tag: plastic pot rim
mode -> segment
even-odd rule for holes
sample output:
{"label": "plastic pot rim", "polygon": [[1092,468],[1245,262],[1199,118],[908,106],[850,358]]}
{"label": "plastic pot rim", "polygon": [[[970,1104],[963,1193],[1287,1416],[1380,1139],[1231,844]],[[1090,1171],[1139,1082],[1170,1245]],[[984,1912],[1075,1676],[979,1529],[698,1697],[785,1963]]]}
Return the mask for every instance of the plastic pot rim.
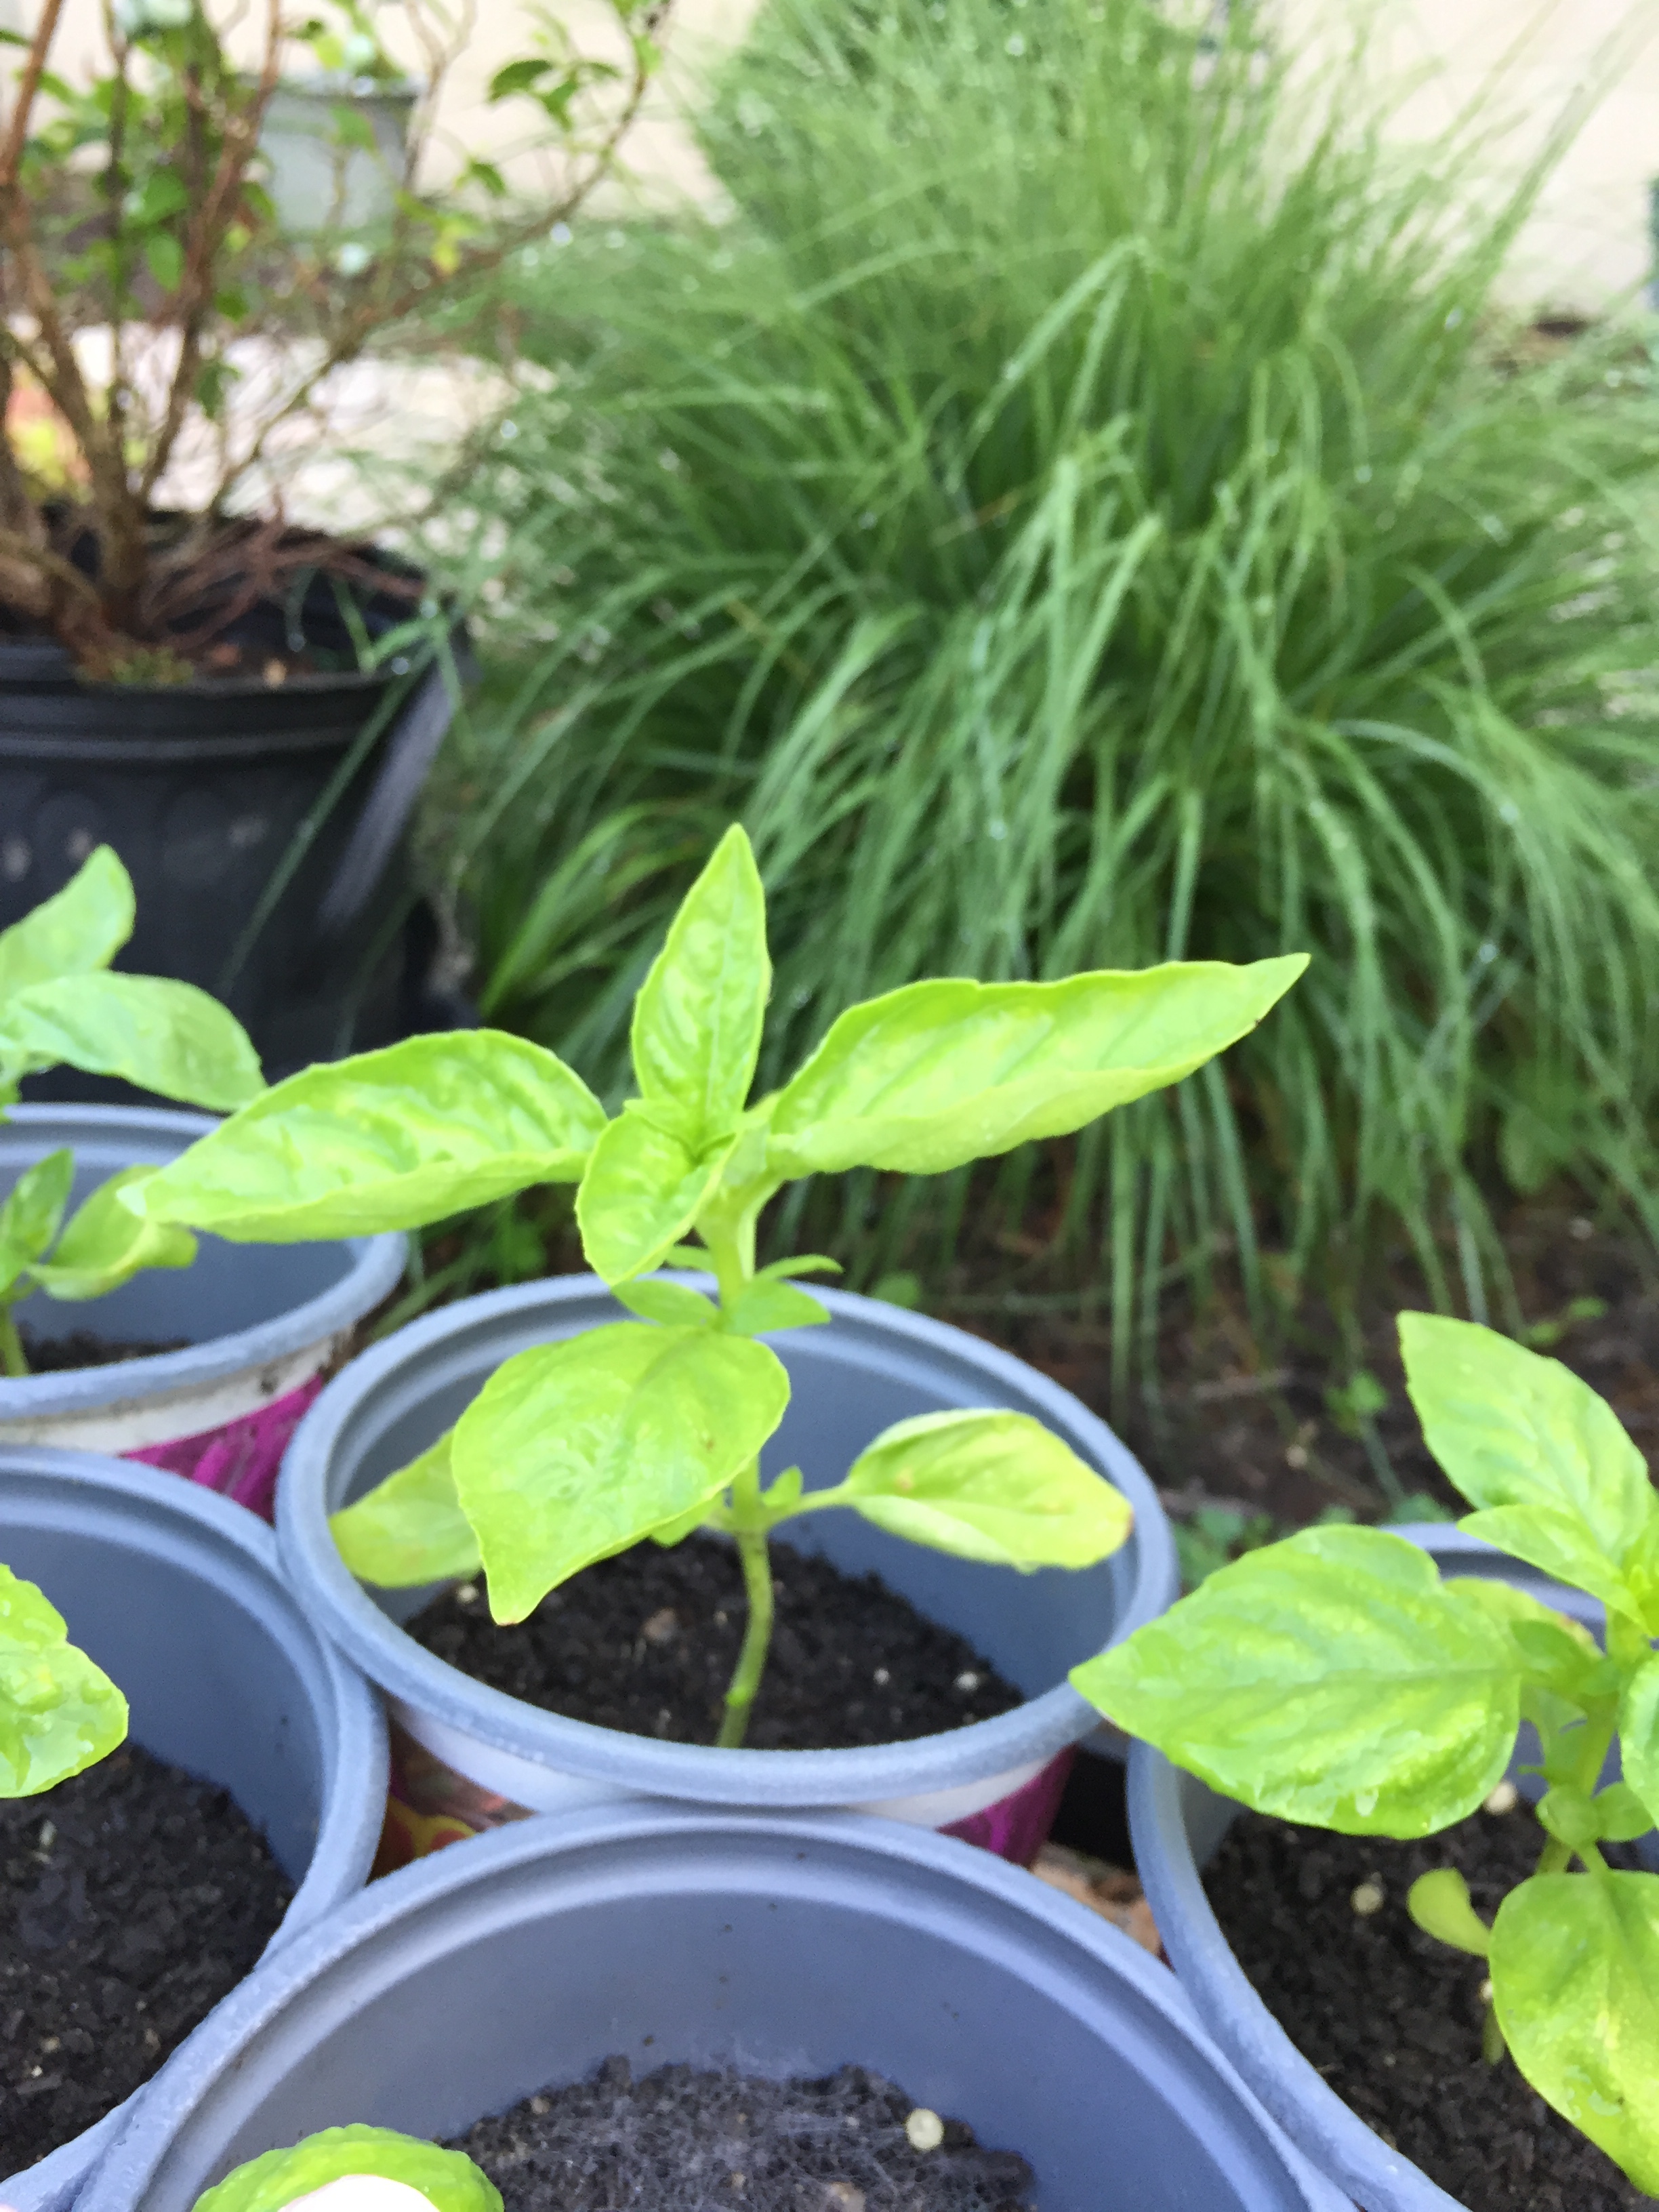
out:
{"label": "plastic pot rim", "polygon": [[[286,1358],[343,1330],[390,1294],[402,1277],[407,1257],[407,1238],[395,1233],[316,1241],[344,1247],[351,1261],[342,1278],[319,1294],[250,1328],[204,1340],[175,1352],[149,1355],[103,1366],[13,1378],[0,1376],[0,1434],[6,1422],[77,1413],[191,1389]],[[179,1109],[122,1106],[23,1103],[12,1107],[0,1121],[0,1152],[45,1124],[61,1133],[73,1147],[89,1143],[118,1146],[125,1133],[147,1147],[176,1138],[181,1149],[219,1124],[216,1117]],[[95,1312],[98,1300],[70,1302],[75,1311]],[[260,1246],[248,1245],[246,1265],[257,1267]]]}
{"label": "plastic pot rim", "polygon": [[[784,1808],[867,1805],[951,1789],[1051,1757],[1097,1728],[1100,1716],[1066,1680],[996,1717],[942,1734],[867,1747],[826,1750],[729,1749],[659,1742],[544,1711],[471,1679],[419,1645],[382,1613],[344,1565],[327,1528],[326,1477],[340,1435],[380,1382],[459,1329],[548,1303],[557,1305],[610,1294],[599,1277],[550,1278],[464,1299],[412,1323],[358,1358],[327,1386],[296,1430],[277,1488],[276,1534],[289,1578],[350,1656],[391,1697],[500,1750],[614,1788],[720,1806]],[[1112,1634],[1119,1639],[1164,1610],[1179,1586],[1173,1541],[1150,1480],[1110,1429],[1067,1392],[1014,1356],[927,1317],[847,1292],[817,1288],[833,1319],[879,1327],[898,1348],[971,1360],[1028,1401],[1051,1407],[1062,1431],[1086,1439],[1096,1460],[1134,1506],[1137,1553],[1132,1596]]]}

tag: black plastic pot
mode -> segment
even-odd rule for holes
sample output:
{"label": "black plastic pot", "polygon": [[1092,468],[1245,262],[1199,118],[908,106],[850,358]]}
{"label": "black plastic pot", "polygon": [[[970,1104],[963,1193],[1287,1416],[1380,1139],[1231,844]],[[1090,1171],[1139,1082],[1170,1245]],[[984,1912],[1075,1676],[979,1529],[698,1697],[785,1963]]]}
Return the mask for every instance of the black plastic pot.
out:
{"label": "black plastic pot", "polygon": [[[280,1577],[271,1533],[238,1507],[162,1474],[87,1454],[15,1448],[0,1450],[0,1559],[41,1588],[64,1616],[70,1635],[119,1685],[131,1705],[131,1738],[150,1752],[226,1789],[262,1832],[297,1891],[270,1947],[273,1954],[363,1885],[380,1833],[388,1770],[385,1725],[379,1703],[355,1668],[314,1631]],[[67,2212],[92,2169],[149,2091],[148,2087],[23,2173],[13,2173],[0,2128],[0,2199],[18,2212]]]}
{"label": "black plastic pot", "polygon": [[739,2063],[752,2072],[822,2075],[851,2062],[884,2072],[925,2105],[970,2123],[985,2144],[1019,2151],[1034,2167],[1042,2212],[1335,2212],[1340,2200],[1303,2164],[1210,2045],[1165,1970],[1087,1910],[985,1854],[913,1828],[838,1814],[787,1818],[639,1805],[530,1820],[386,1878],[263,1966],[173,2056],[76,2212],[189,2212],[198,2193],[242,2160],[326,2125],[367,2120],[426,2136],[449,2135],[621,2052],[641,2072],[666,2063]]}
{"label": "black plastic pot", "polygon": [[[269,1075],[465,1018],[460,1008],[433,999],[431,919],[412,908],[404,831],[452,714],[441,672],[419,678],[400,660],[378,674],[296,675],[277,687],[247,680],[161,688],[82,684],[56,646],[0,637],[0,927],[10,924],[64,884],[98,843],[112,844],[132,876],[137,899],[137,927],[117,966],[191,981],[225,1000],[251,1033]],[[132,1098],[126,1087],[63,1071],[30,1082],[27,1096],[74,1103]],[[298,850],[298,863],[249,944],[266,887]],[[324,802],[356,749],[361,752],[334,801]]]}
{"label": "black plastic pot", "polygon": [[[1457,2202],[1363,2122],[1302,2054],[1259,1996],[1232,1952],[1205,1894],[1200,1871],[1227,1832],[1237,1808],[1145,1744],[1135,1744],[1129,1760],[1129,1814],[1135,1862],[1169,1958],[1209,2030],[1258,2096],[1304,2153],[1370,2212],[1463,2212]],[[1451,1526],[1425,1524],[1397,1529],[1432,1555],[1443,1574],[1487,1577],[1510,1583],[1601,1634],[1604,1620],[1601,1605]],[[1510,1771],[1523,1795],[1536,1798],[1543,1786],[1539,1777],[1521,1771],[1538,1755],[1525,1730]],[[1659,1832],[1640,1846],[1644,1861],[1659,1872]],[[1603,1779],[1617,1778],[1615,1760]]]}

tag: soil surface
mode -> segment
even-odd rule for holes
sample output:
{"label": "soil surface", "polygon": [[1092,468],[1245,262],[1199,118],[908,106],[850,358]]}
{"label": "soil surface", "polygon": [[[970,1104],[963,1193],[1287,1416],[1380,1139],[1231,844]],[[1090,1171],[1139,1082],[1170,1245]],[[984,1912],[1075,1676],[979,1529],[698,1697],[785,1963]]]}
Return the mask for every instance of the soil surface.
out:
{"label": "soil surface", "polygon": [[[1204,1875],[1212,1906],[1245,1972],[1299,2050],[1357,2113],[1472,2212],[1635,2212],[1650,2205],[1609,2160],[1531,2089],[1509,2057],[1490,2068],[1480,2056],[1485,1961],[1438,1943],[1414,1927],[1404,1903],[1412,1881],[1433,1868],[1453,1865],[1465,1874],[1475,1909],[1489,1923],[1506,1891],[1533,1871],[1545,1836],[1531,1814],[1522,1807],[1504,1814],[1483,1814],[1419,1843],[1342,1837],[1242,1812]],[[1382,1905],[1367,1916],[1354,1910],[1353,1892],[1366,1883],[1381,1886]],[[1635,1856],[1606,1845],[1610,1860],[1638,1865]]]}
{"label": "soil surface", "polygon": [[[421,1613],[408,1630],[423,1647],[476,1680],[544,1709],[619,1731],[679,1742],[713,1743],[742,1641],[747,1608],[736,1550],[714,1538],[696,1535],[669,1550],[648,1542],[587,1569],[550,1594],[523,1625],[495,1626],[481,1583],[461,1585]],[[836,1748],[868,1746],[939,1733],[1008,1711],[1024,1700],[965,1640],[926,1620],[875,1577],[848,1577],[824,1559],[773,1544],[776,1617],[769,1656],[745,1741],[755,1748]]]}
{"label": "soil surface", "polygon": [[252,1967],[289,1903],[293,1890],[261,1838],[224,1791],[192,1779],[129,1744],[82,1774],[29,1799],[0,1802],[0,2176],[27,2166],[81,2133],[147,2081],[172,2051]]}
{"label": "soil surface", "polygon": [[167,1340],[108,1340],[88,1329],[77,1329],[66,1335],[41,1337],[26,1322],[19,1329],[30,1373],[39,1374],[90,1369],[171,1352],[186,1348],[191,1340],[185,1338]]}
{"label": "soil surface", "polygon": [[502,2116],[483,2120],[452,2145],[471,2155],[501,2191],[507,2212],[732,2212],[735,2205],[748,2212],[1022,2212],[1033,2179],[1017,2154],[980,2148],[967,2125],[946,2118],[938,2147],[918,2151],[905,2131],[915,2101],[884,2078],[851,2065],[823,2080],[777,2082],[671,2064],[634,2081],[627,2057],[609,2058],[589,2081],[536,2094]]}

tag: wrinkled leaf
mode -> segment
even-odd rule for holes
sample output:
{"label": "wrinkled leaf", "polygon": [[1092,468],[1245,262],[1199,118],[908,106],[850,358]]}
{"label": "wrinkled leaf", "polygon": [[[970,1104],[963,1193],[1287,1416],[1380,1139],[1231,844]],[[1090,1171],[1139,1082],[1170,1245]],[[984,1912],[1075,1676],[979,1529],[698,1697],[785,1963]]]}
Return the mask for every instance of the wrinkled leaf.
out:
{"label": "wrinkled leaf", "polygon": [[672,1328],[707,1328],[714,1327],[720,1318],[718,1307],[706,1295],[684,1285],[646,1278],[616,1285],[614,1294],[621,1304],[644,1320]]}
{"label": "wrinkled leaf", "polygon": [[831,1318],[821,1302],[782,1277],[759,1275],[746,1285],[726,1317],[726,1326],[737,1334],[756,1336],[796,1328],[826,1323]]}
{"label": "wrinkled leaf", "polygon": [[774,1103],[767,1156],[769,1170],[791,1177],[863,1165],[931,1175],[1005,1152],[1028,1139],[1073,1133],[1110,1109],[1182,1079],[1252,1029],[1304,969],[1307,958],[1300,954],[1237,968],[1218,963],[1175,963],[1140,972],[1081,974],[1057,982],[991,984],[955,979],[919,982],[847,1011]]}
{"label": "wrinkled leaf", "polygon": [[631,1100],[596,1144],[579,1190],[576,1212],[585,1253],[592,1268],[612,1286],[658,1266],[692,1224],[716,1184],[737,1140],[731,1136],[703,1155],[694,1154],[680,1139],[660,1128],[638,1103]]}
{"label": "wrinkled leaf", "polygon": [[452,1431],[360,1499],[330,1516],[330,1527],[343,1563],[359,1580],[383,1588],[413,1587],[477,1573],[483,1565],[478,1540],[459,1502],[451,1462]]}
{"label": "wrinkled leaf", "polygon": [[1332,1525],[1310,1528],[1222,1567],[1167,1613],[1072,1674],[1073,1684],[1113,1720],[1222,1792],[1268,1814],[1346,1833],[1420,1838],[1471,1814],[1504,1774],[1517,1731],[1522,1662],[1504,1622],[1439,1581],[1433,1562],[1408,1541],[1377,1530]]}
{"label": "wrinkled leaf", "polygon": [[1597,1875],[1558,1873],[1534,1875],[1508,1893],[1495,1917],[1490,1960],[1495,2008],[1509,2047],[1525,2077],[1547,2101],[1611,2156],[1640,2191],[1659,2195],[1659,1875],[1624,1872]]}
{"label": "wrinkled leaf", "polygon": [[66,1148],[55,1151],[32,1164],[21,1175],[0,1206],[0,1291],[7,1290],[50,1247],[57,1233],[74,1177],[74,1154]]}
{"label": "wrinkled leaf", "polygon": [[1480,1326],[1437,1316],[1403,1314],[1398,1322],[1410,1394],[1422,1422],[1426,1443],[1452,1481],[1474,1506],[1486,1511],[1522,1508],[1572,1516],[1583,1532],[1569,1557],[1596,1550],[1615,1571],[1659,1515],[1644,1460],[1608,1405],[1566,1367]]}
{"label": "wrinkled leaf", "polygon": [[1632,1675],[1623,1692],[1618,1722],[1624,1779],[1641,1798],[1654,1826],[1659,1826],[1659,1655],[1657,1651],[1644,1660]]}
{"label": "wrinkled leaf", "polygon": [[184,1267],[193,1263],[198,1243],[190,1231],[139,1218],[123,1197],[157,1170],[142,1166],[118,1171],[94,1190],[72,1216],[47,1263],[38,1263],[33,1271],[35,1280],[53,1298],[79,1300],[100,1297],[116,1289],[141,1270]]}
{"label": "wrinkled leaf", "polygon": [[720,1334],[620,1322],[517,1354],[497,1370],[456,1426],[452,1457],[459,1501],[479,1538],[495,1618],[501,1622],[523,1620],[550,1589],[593,1561],[629,1547],[653,1530],[711,1501],[757,1454],[781,1421],[788,1397],[787,1376],[775,1354],[757,1342]]}
{"label": "wrinkled leaf", "polygon": [[86,1655],[68,1641],[65,1623],[40,1590],[0,1565],[0,1797],[32,1796],[81,1771],[118,1747],[126,1734],[129,1710],[121,1692]]}
{"label": "wrinkled leaf", "polygon": [[36,983],[104,969],[131,936],[136,911],[132,885],[124,866],[111,848],[100,845],[88,857],[69,884],[14,925],[0,932],[0,1001],[20,989]]}
{"label": "wrinkled leaf", "polygon": [[422,1036],[343,1061],[309,1067],[276,1085],[155,1175],[137,1195],[149,1218],[183,1222],[237,1241],[293,1242],[419,1227],[538,1183],[576,1181],[605,1120],[587,1087],[550,1051],[503,1032],[480,1030]]}
{"label": "wrinkled leaf", "polygon": [[270,2150],[240,2166],[196,2200],[195,2212],[280,2212],[295,2201],[346,2176],[371,2175],[401,2182],[425,2197],[437,2212],[501,2212],[502,2200],[497,2189],[465,2154],[377,2127],[354,2124],[325,2130],[290,2148]]}
{"label": "wrinkled leaf", "polygon": [[764,895],[746,835],[733,824],[684,898],[635,1003],[631,1035],[632,1054],[640,1092],[647,1107],[672,1108],[676,1131],[693,1154],[732,1133],[744,1110],[758,1056],[771,969],[766,947]]}
{"label": "wrinkled leaf", "polygon": [[0,1002],[0,1056],[21,1055],[37,1069],[64,1064],[89,1073],[114,1076],[169,1098],[216,1110],[234,1109],[263,1091],[263,1079],[253,1048],[234,1017],[209,994],[186,983],[161,978],[97,971],[29,985]]}
{"label": "wrinkled leaf", "polygon": [[957,1555],[995,1565],[1079,1568],[1092,1565],[1119,1549],[1133,1527],[1133,1510],[1120,1492],[1079,1457],[1059,1437],[1030,1416],[1004,1411],[963,1410],[915,1417],[890,1426],[856,1461],[836,1493],[868,1521],[900,1537]]}
{"label": "wrinkled leaf", "polygon": [[1490,1949],[1491,1931],[1474,1910],[1465,1877],[1455,1869],[1444,1868],[1429,1871],[1413,1883],[1407,1897],[1407,1911],[1414,1923],[1434,1939],[1474,1955],[1486,1957]]}

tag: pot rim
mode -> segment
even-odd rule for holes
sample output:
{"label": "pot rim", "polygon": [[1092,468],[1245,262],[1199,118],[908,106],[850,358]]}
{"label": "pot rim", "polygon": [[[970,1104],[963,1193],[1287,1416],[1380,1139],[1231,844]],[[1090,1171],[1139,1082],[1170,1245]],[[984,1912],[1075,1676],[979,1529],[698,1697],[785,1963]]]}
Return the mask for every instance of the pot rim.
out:
{"label": "pot rim", "polygon": [[[1002,1715],[945,1733],[856,1749],[767,1750],[664,1743],[544,1711],[473,1680],[422,1648],[384,1613],[342,1562],[327,1526],[327,1479],[343,1438],[378,1395],[464,1333],[519,1317],[541,1305],[554,1310],[611,1296],[598,1276],[555,1277],[459,1301],[410,1325],[359,1357],[326,1387],[296,1430],[278,1485],[276,1531],[288,1576],[328,1630],[387,1695],[495,1747],[608,1787],[725,1806],[811,1807],[870,1805],[960,1787],[1052,1755],[1097,1729],[1100,1717],[1066,1680]],[[931,1318],[844,1291],[814,1289],[854,1345],[860,1334],[892,1354],[950,1358],[1035,1405],[1126,1494],[1135,1511],[1135,1531],[1118,1555],[1129,1596],[1110,1632],[1115,1641],[1166,1608],[1179,1583],[1172,1537],[1150,1480],[1112,1431],[1066,1390],[1012,1355]],[[665,1279],[706,1285],[708,1278],[689,1273]]]}
{"label": "pot rim", "polygon": [[[406,1264],[407,1240],[396,1232],[371,1237],[317,1240],[344,1248],[351,1262],[340,1279],[316,1296],[252,1328],[207,1339],[175,1352],[155,1354],[99,1367],[0,1380],[0,1439],[6,1422],[90,1412],[216,1382],[278,1360],[335,1335],[368,1312],[395,1288]],[[149,1148],[175,1139],[182,1148],[217,1125],[217,1117],[180,1109],[118,1106],[25,1103],[13,1106],[0,1124],[0,1161],[33,1131],[53,1126],[73,1147],[87,1143],[118,1144],[124,1135]],[[257,1266],[258,1246],[249,1248],[249,1266]]]}

